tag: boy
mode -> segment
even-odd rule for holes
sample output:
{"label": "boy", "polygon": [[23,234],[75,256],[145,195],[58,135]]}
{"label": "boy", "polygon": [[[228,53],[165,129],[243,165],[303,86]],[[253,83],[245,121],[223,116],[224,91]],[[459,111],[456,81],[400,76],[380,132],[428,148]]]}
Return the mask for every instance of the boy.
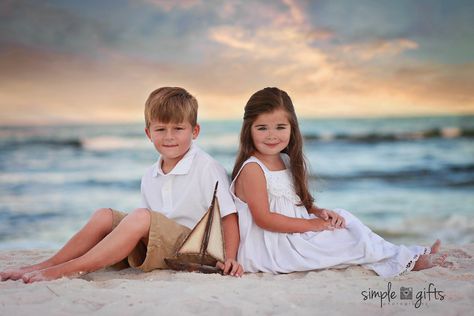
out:
{"label": "boy", "polygon": [[215,182],[220,181],[217,194],[223,219],[224,236],[226,247],[226,262],[217,264],[226,274],[240,276],[244,273],[241,265],[235,260],[239,242],[238,222],[233,201],[228,190],[229,184],[224,168],[192,142],[199,135],[200,127],[197,123],[197,113],[198,105],[196,99],[183,88],[162,87],[152,92],[146,102],[145,109],[146,134],[160,155],[160,159],[147,170],[141,181],[141,207],[128,214],[105,208],[97,210],[86,225],[67,242],[65,246],[49,259],[35,265],[3,271],[0,275],[2,281],[22,279],[26,283],[55,279],[65,276],[73,277],[118,263],[125,258],[127,263],[146,272],[158,268],[167,268],[163,258],[173,256],[177,248],[207,210],[212,197]]}

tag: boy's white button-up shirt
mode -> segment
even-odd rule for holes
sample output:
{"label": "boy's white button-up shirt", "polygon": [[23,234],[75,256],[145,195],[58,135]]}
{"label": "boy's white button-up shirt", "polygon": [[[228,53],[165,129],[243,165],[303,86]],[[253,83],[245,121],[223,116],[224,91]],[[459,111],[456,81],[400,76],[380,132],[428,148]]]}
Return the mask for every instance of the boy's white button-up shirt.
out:
{"label": "boy's white button-up shirt", "polygon": [[186,227],[193,228],[207,210],[212,200],[215,183],[219,181],[217,196],[222,217],[232,213],[236,212],[235,205],[229,191],[229,182],[225,169],[213,158],[193,143],[188,151],[185,155],[168,174],[164,174],[161,168],[162,159],[161,158],[147,170],[141,181],[141,193],[142,201],[140,207],[147,208],[160,213]]}

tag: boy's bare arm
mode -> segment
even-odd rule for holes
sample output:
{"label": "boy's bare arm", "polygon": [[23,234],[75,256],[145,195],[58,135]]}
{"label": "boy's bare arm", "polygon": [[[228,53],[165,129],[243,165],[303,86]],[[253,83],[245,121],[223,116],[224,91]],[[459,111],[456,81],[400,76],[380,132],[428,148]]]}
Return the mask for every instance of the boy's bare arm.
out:
{"label": "boy's bare arm", "polygon": [[231,259],[236,260],[240,239],[239,233],[237,213],[233,213],[228,215],[223,218],[223,223],[224,237],[225,243],[226,259]]}
{"label": "boy's bare arm", "polygon": [[224,274],[228,274],[240,277],[244,273],[242,266],[236,261],[237,255],[240,239],[237,213],[233,213],[224,217],[222,221],[224,233],[225,247],[226,255],[226,259],[224,263],[218,263],[218,267],[220,267],[224,272]]}

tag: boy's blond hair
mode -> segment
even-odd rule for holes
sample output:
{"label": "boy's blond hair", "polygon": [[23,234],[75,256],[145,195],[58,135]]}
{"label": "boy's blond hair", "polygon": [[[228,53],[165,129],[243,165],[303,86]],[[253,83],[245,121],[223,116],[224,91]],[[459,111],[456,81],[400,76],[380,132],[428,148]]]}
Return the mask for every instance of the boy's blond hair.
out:
{"label": "boy's blond hair", "polygon": [[157,120],[164,123],[180,123],[186,121],[190,123],[193,128],[197,123],[197,117],[198,103],[194,96],[184,89],[179,87],[161,87],[152,92],[145,103],[145,117],[146,127],[149,128],[152,121]]}

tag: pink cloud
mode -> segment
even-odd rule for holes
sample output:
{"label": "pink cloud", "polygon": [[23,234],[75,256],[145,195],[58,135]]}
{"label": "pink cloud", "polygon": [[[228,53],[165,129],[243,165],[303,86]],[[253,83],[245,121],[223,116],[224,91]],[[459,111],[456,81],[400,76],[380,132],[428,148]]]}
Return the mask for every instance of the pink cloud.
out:
{"label": "pink cloud", "polygon": [[380,40],[364,43],[342,46],[341,48],[343,52],[347,55],[353,56],[365,61],[380,57],[390,57],[398,55],[405,51],[417,49],[420,46],[414,41],[401,38],[403,39],[387,40]]}

